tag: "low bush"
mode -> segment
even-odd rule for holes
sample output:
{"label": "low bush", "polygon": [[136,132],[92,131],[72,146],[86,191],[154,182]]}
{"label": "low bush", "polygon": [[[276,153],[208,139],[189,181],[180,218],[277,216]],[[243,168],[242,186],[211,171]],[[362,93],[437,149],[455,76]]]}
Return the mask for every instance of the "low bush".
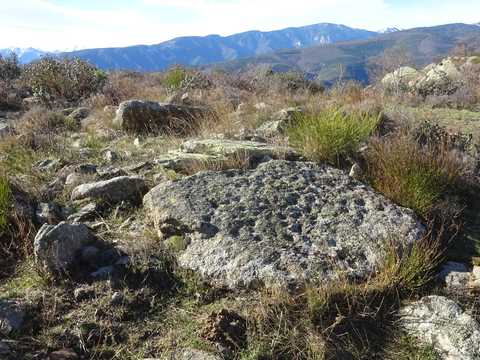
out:
{"label": "low bush", "polygon": [[303,116],[289,129],[288,133],[291,144],[298,149],[308,158],[315,161],[320,161],[329,163],[333,165],[340,166],[355,155],[361,144],[365,142],[373,134],[380,124],[381,120],[381,115],[368,113],[352,112],[347,114],[338,108],[331,108],[322,111],[316,114]]}
{"label": "low bush", "polygon": [[377,138],[372,141],[366,154],[367,170],[367,177],[373,187],[400,205],[414,210],[423,217],[427,217],[437,204],[441,202],[455,187],[460,181],[466,170],[463,162],[454,152],[444,146],[430,144],[423,146],[405,134],[394,134],[396,135],[384,138]]}
{"label": "low bush", "polygon": [[63,104],[75,104],[95,93],[100,90],[105,82],[107,77],[105,73],[89,63],[83,60],[76,58],[72,59],[68,58],[59,59],[51,57],[45,57],[40,60],[30,64],[26,67],[22,75],[22,80],[26,86],[34,96],[40,99],[46,104],[50,105],[58,103]]}

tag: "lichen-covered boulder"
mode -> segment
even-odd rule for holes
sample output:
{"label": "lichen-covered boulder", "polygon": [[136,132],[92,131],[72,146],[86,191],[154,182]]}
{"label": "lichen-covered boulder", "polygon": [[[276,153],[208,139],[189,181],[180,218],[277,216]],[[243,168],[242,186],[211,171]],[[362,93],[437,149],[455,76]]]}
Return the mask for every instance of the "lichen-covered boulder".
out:
{"label": "lichen-covered boulder", "polygon": [[272,159],[287,159],[291,160],[298,159],[299,155],[291,148],[283,146],[278,146],[260,142],[244,140],[210,139],[205,139],[201,140],[190,140],[183,143],[179,150],[172,151],[155,159],[156,164],[175,171],[187,171],[198,164],[207,163],[215,163],[220,165],[235,160],[246,163],[257,163],[265,158]]}
{"label": "lichen-covered boulder", "polygon": [[69,269],[77,261],[77,254],[79,250],[93,242],[95,238],[93,234],[87,226],[83,224],[70,224],[63,222],[57,225],[52,225],[44,224],[38,232],[34,240],[34,252],[36,261],[46,269],[54,273],[60,273]]}
{"label": "lichen-covered boulder", "polygon": [[390,91],[405,91],[409,89],[409,84],[419,78],[420,72],[415,69],[411,67],[405,66],[407,67],[402,67],[398,69],[393,72],[386,75],[381,81],[384,88]]}
{"label": "lichen-covered boulder", "polygon": [[199,120],[211,114],[211,110],[201,107],[182,105],[165,104],[151,101],[133,100],[122,102],[117,111],[114,121],[115,125],[127,131],[135,133],[151,133],[182,134],[187,133],[197,126]]}
{"label": "lichen-covered boulder", "polygon": [[395,238],[407,245],[417,241],[424,233],[424,228],[412,211],[397,206],[365,185],[351,178],[340,170],[312,163],[280,161],[263,162],[255,170],[234,170],[215,172],[204,172],[177,181],[160,184],[149,192],[144,198],[144,205],[162,237],[183,236],[185,249],[178,254],[179,263],[185,267],[195,270],[213,282],[233,288],[263,284],[276,284],[289,285],[311,280],[327,280],[335,278],[340,270],[353,277],[365,277],[372,274],[384,255],[383,248]]}
{"label": "lichen-covered boulder", "polygon": [[148,190],[146,182],[143,178],[134,176],[121,176],[109,180],[85,184],[80,185],[73,190],[71,196],[72,201],[85,199],[88,198],[105,202],[111,205],[117,204],[123,201],[127,201],[135,204],[140,203],[143,196]]}
{"label": "lichen-covered boulder", "polygon": [[462,310],[460,306],[453,301],[441,296],[427,296],[402,308],[400,312],[402,317],[401,321],[404,327],[410,335],[414,336],[424,343],[434,347],[440,354],[442,359],[447,360],[469,360],[480,359],[480,326],[476,320],[470,315]]}
{"label": "lichen-covered boulder", "polygon": [[452,59],[448,58],[436,65],[430,65],[422,71],[424,75],[415,82],[414,87],[415,91],[423,95],[430,95],[449,94],[455,92],[458,88],[461,82],[461,73],[455,64]]}

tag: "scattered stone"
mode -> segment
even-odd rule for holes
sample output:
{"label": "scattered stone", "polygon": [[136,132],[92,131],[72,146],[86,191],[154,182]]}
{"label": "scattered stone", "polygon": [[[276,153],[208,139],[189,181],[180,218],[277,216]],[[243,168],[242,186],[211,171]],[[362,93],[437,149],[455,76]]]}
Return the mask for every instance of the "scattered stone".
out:
{"label": "scattered stone", "polygon": [[68,117],[74,121],[79,125],[80,125],[81,121],[87,118],[90,114],[90,109],[85,107],[80,107],[71,112],[68,116]]}
{"label": "scattered stone", "polygon": [[330,280],[335,278],[339,270],[343,270],[352,277],[365,278],[372,274],[383,258],[383,249],[389,242],[393,233],[404,244],[410,244],[421,238],[425,229],[412,211],[397,206],[365,185],[352,179],[342,171],[328,166],[311,163],[280,161],[261,163],[255,170],[233,170],[214,172],[203,172],[179,180],[158,185],[144,197],[144,205],[161,236],[184,235],[187,245],[186,250],[178,254],[179,265],[195,270],[208,279],[231,288],[263,284],[296,284],[306,279]]}
{"label": "scattered stone", "polygon": [[124,168],[124,170],[128,172],[132,172],[137,173],[143,170],[149,170],[153,168],[153,163],[149,161],[144,161],[139,163],[133,164]]}
{"label": "scattered stone", "polygon": [[470,315],[463,311],[458,304],[453,301],[441,296],[427,296],[402,308],[400,312],[402,318],[401,322],[409,334],[416,337],[422,342],[435,348],[440,354],[442,359],[451,360],[472,360],[480,358],[480,327],[476,320]]}
{"label": "scattered stone", "polygon": [[106,202],[110,204],[110,205],[117,204],[123,201],[130,202],[136,204],[140,203],[143,196],[148,190],[147,184],[143,178],[137,177],[122,176],[109,180],[80,185],[73,190],[71,196],[72,201],[89,198]]}
{"label": "scattered stone", "polygon": [[5,137],[8,136],[13,133],[13,128],[8,124],[6,122],[0,121],[0,139]]}
{"label": "scattered stone", "polygon": [[125,170],[115,167],[111,167],[103,168],[97,173],[99,174],[98,178],[103,181],[112,179],[124,176],[128,176],[128,174]]}
{"label": "scattered stone", "polygon": [[19,302],[14,301],[10,301],[0,300],[0,334],[5,336],[10,334],[13,332],[21,330],[24,323],[25,314]]}
{"label": "scattered stone", "polygon": [[72,350],[70,349],[65,349],[61,350],[50,353],[49,358],[49,360],[77,360],[79,359],[78,355]]}
{"label": "scattered stone", "polygon": [[116,292],[112,295],[110,303],[115,306],[121,305],[124,301],[124,297],[122,293],[120,292]]}
{"label": "scattered stone", "polygon": [[81,209],[69,216],[68,219],[71,222],[76,223],[80,223],[93,220],[98,217],[100,213],[100,209],[98,205],[95,203],[89,203],[81,208]]}
{"label": "scattered stone", "polygon": [[299,116],[303,113],[303,109],[298,107],[293,107],[291,108],[283,109],[278,112],[273,116],[273,120],[266,122],[259,127],[256,131],[256,135],[261,137],[270,138],[278,136],[285,134],[287,130]]}
{"label": "scattered stone", "polygon": [[108,280],[112,278],[115,272],[115,268],[112,266],[105,266],[100,268],[96,271],[91,273],[90,276],[95,279],[98,280]]}
{"label": "scattered stone", "polygon": [[472,286],[476,288],[480,288],[480,266],[474,266],[472,271],[471,284]]}
{"label": "scattered stone", "polygon": [[349,176],[353,178],[353,179],[360,180],[363,178],[363,171],[359,164],[358,163],[354,163],[349,173]]}
{"label": "scattered stone", "polygon": [[56,226],[52,225],[44,224],[38,232],[34,240],[34,250],[36,261],[42,264],[44,267],[53,272],[63,272],[73,265],[77,259],[77,252],[95,240],[94,235],[85,224],[69,224],[62,222]]}
{"label": "scattered stone", "polygon": [[150,132],[172,134],[172,133],[183,134],[187,133],[192,130],[192,127],[196,126],[199,120],[211,112],[206,108],[181,105],[164,104],[150,101],[130,100],[120,104],[114,123],[117,126],[127,131],[138,133]]}
{"label": "scattered stone", "polygon": [[38,162],[34,165],[37,170],[42,171],[48,171],[53,170],[59,167],[60,165],[60,161],[57,159],[46,159]]}
{"label": "scattered stone", "polygon": [[95,290],[92,288],[88,286],[85,286],[77,288],[74,291],[74,297],[77,302],[79,302],[87,300],[93,298],[95,295]]}
{"label": "scattered stone", "polygon": [[192,154],[199,154],[220,157],[234,157],[232,156],[243,157],[253,159],[260,159],[266,156],[273,158],[284,158],[288,160],[293,160],[298,159],[298,154],[292,149],[288,147],[270,145],[265,143],[249,141],[245,141],[218,139],[209,139],[205,140],[191,140],[184,142],[181,146],[181,152]]}
{"label": "scattered stone", "polygon": [[457,289],[469,287],[468,286],[470,279],[470,273],[466,265],[461,263],[452,262],[448,262],[443,265],[437,279],[449,289]]}
{"label": "scattered stone", "polygon": [[36,211],[36,217],[38,224],[42,225],[46,223],[52,225],[57,224],[64,220],[62,210],[60,206],[55,203],[51,202],[49,203],[38,203]]}
{"label": "scattered stone", "polygon": [[119,159],[119,155],[115,152],[111,150],[106,150],[104,154],[104,158],[107,162],[111,163],[116,161]]}

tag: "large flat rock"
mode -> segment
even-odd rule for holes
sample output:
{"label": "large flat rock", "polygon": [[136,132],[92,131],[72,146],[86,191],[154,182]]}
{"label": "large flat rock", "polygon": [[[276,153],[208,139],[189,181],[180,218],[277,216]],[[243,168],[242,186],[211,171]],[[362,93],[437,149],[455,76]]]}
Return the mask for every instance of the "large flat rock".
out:
{"label": "large flat rock", "polygon": [[183,266],[197,271],[210,280],[224,286],[232,287],[255,286],[259,284],[293,284],[307,280],[324,280],[336,278],[339,269],[354,277],[365,277],[371,274],[382,258],[384,245],[395,239],[406,244],[413,243],[423,235],[424,228],[412,211],[397,206],[365,185],[352,179],[340,170],[311,163],[280,161],[272,161],[262,164],[253,170],[233,170],[217,172],[205,172],[173,182],[164,183],[151,190],[144,198],[144,204],[161,235],[166,238],[172,235],[184,234],[186,249],[178,254],[179,263]]}

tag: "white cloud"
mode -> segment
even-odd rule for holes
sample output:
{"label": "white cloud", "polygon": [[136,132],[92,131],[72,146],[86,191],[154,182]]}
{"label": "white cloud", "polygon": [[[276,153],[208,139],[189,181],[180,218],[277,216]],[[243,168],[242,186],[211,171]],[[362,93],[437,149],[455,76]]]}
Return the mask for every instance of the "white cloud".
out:
{"label": "white cloud", "polygon": [[225,35],[254,29],[263,30],[270,30],[293,26],[301,26],[321,22],[341,23],[350,26],[374,30],[394,26],[405,28],[423,25],[427,26],[436,24],[456,22],[479,22],[477,17],[480,12],[480,0],[437,0],[436,6],[424,5],[419,1],[409,7],[396,8],[387,0],[207,0],[133,0],[129,2],[121,1],[113,8],[100,10],[93,0],[84,0],[86,4],[92,3],[91,9],[84,5],[80,10],[65,2],[61,5],[55,4],[50,0],[0,0],[0,48],[13,45],[24,47],[30,46],[51,50],[55,49],[118,46],[158,43],[177,36],[192,35],[204,35],[214,33]]}

